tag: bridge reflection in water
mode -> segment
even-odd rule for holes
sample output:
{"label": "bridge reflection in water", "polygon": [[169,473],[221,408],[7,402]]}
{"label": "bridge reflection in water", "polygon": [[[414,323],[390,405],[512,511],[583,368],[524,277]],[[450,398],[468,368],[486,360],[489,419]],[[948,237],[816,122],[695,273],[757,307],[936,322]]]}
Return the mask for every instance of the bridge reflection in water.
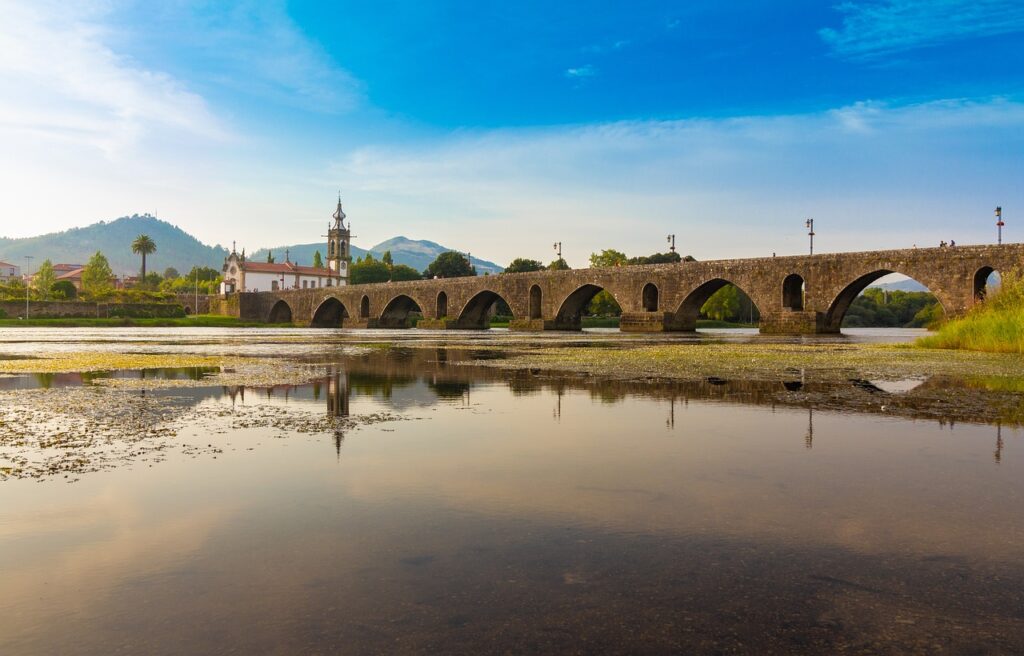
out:
{"label": "bridge reflection in water", "polygon": [[629,332],[693,331],[703,303],[728,283],[743,290],[760,311],[760,332],[804,334],[839,332],[845,314],[856,297],[873,282],[894,272],[908,276],[930,289],[948,317],[959,316],[984,297],[990,275],[1024,265],[1024,244],[1006,244],[999,246],[969,246],[779,257],[504,274],[489,276],[383,283],[326,288],[233,294],[221,299],[222,311],[248,320],[329,328],[404,328],[413,325],[428,329],[487,329],[496,304],[503,301],[512,313],[511,331],[581,330],[583,312],[595,296],[602,291],[611,295],[622,309],[619,329]]}

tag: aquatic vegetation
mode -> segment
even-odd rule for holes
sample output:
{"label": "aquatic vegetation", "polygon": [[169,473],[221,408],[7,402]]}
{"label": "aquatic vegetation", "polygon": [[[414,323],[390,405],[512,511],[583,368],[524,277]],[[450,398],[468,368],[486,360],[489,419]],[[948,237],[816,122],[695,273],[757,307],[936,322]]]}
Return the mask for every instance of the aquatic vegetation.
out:
{"label": "aquatic vegetation", "polygon": [[999,289],[983,302],[975,307],[965,317],[944,323],[937,333],[918,340],[917,345],[924,348],[947,349],[960,349],[992,352],[1024,354],[1024,275],[1019,271],[1004,273]]}
{"label": "aquatic vegetation", "polygon": [[202,356],[177,354],[145,354],[98,352],[73,352],[33,358],[0,359],[0,373],[72,373],[131,369],[136,370],[166,368],[239,366],[252,361],[248,359],[215,355]]}

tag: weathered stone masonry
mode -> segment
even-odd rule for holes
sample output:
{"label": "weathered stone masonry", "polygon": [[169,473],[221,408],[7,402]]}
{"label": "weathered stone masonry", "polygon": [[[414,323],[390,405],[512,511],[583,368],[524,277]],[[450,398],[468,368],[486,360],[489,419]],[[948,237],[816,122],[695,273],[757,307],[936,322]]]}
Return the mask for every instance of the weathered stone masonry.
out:
{"label": "weathered stone masonry", "polygon": [[972,246],[826,254],[541,272],[375,284],[233,295],[224,305],[244,320],[294,323],[319,327],[399,328],[407,326],[410,312],[420,311],[424,318],[418,325],[425,328],[462,329],[486,329],[488,310],[500,296],[513,311],[512,330],[580,330],[582,311],[597,292],[606,289],[622,307],[621,330],[635,332],[694,331],[700,307],[717,290],[729,282],[745,290],[761,312],[761,333],[837,333],[847,309],[859,293],[871,283],[889,273],[902,273],[929,287],[950,317],[964,314],[984,292],[985,280],[992,271],[1006,271],[1024,265],[1024,244],[1005,244],[1001,246]]}

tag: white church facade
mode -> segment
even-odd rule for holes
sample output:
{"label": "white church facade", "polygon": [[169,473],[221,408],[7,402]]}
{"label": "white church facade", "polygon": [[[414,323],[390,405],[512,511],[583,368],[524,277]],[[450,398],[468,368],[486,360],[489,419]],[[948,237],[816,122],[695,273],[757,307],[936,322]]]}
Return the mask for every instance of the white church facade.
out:
{"label": "white church facade", "polygon": [[240,255],[234,248],[225,260],[222,271],[223,279],[220,289],[222,294],[241,292],[276,291],[290,289],[304,289],[348,285],[351,236],[351,229],[344,223],[345,216],[339,195],[338,204],[328,231],[326,267],[305,266],[290,262],[287,250],[284,263],[268,262],[255,262],[247,260],[244,251]]}

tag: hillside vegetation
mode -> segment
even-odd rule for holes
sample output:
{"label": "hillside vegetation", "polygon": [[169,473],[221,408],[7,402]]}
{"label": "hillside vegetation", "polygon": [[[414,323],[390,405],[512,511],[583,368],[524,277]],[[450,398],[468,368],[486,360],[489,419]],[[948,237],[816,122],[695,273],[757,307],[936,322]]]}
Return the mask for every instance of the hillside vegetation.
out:
{"label": "hillside vegetation", "polygon": [[24,255],[34,256],[36,265],[47,258],[55,264],[60,263],[85,264],[94,253],[99,251],[105,254],[115,275],[136,274],[140,268],[140,259],[132,250],[132,242],[141,234],[148,235],[158,246],[158,250],[150,256],[147,264],[151,271],[161,271],[170,266],[185,270],[194,265],[220,267],[228,251],[220,246],[207,246],[191,235],[169,223],[146,214],[131,216],[78,228],[26,238],[0,238],[0,260],[24,265]]}
{"label": "hillside vegetation", "polygon": [[962,318],[950,321],[943,325],[936,334],[922,338],[916,342],[917,346],[928,348],[953,349],[1024,354],[1024,277],[1019,270],[1004,275],[999,288]]}

